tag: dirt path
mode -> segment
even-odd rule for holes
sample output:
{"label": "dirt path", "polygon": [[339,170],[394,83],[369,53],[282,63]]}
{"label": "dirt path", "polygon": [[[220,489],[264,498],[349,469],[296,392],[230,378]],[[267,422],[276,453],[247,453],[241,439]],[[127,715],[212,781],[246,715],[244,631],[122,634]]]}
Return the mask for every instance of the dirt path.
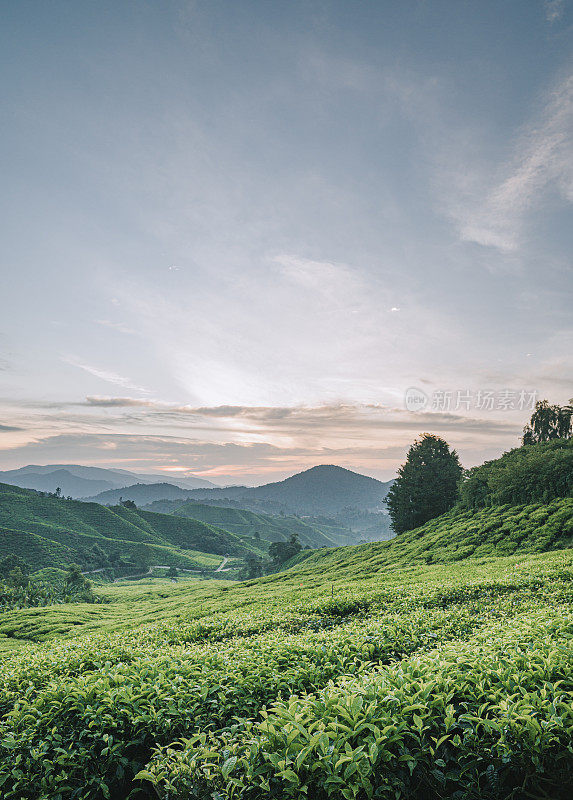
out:
{"label": "dirt path", "polygon": [[219,566],[215,571],[216,572],[221,572],[229,560],[228,557],[224,557],[223,560]]}

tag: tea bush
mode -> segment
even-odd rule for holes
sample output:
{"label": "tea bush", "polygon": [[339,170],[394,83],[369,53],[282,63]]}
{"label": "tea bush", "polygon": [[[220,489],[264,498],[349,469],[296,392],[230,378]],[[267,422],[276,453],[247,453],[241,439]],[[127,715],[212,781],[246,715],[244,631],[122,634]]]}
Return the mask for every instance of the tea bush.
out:
{"label": "tea bush", "polygon": [[[414,785],[424,786],[425,796],[470,780],[501,785],[546,779],[546,767],[566,780],[568,720],[562,706],[571,689],[565,671],[571,628],[563,622],[570,608],[572,571],[570,555],[564,553],[518,561],[475,564],[473,581],[464,567],[421,567],[409,574],[391,569],[374,579],[358,581],[349,572],[334,596],[326,571],[302,585],[297,570],[246,584],[196,587],[205,608],[188,607],[188,618],[141,625],[129,631],[106,631],[74,639],[62,639],[15,654],[0,665],[0,784],[6,800],[125,798],[135,786],[165,798],[208,797],[215,791],[222,797],[304,796],[305,785],[310,797],[369,797],[368,784],[380,796],[408,796]],[[503,768],[502,745],[510,747],[511,737],[495,738],[493,707],[503,700],[511,705],[516,769]],[[526,715],[527,702],[534,708],[543,752],[539,756],[523,746],[518,720]],[[191,589],[177,586],[164,593],[166,604],[190,596]],[[541,659],[548,663],[542,685],[526,671]],[[454,704],[452,731],[443,732],[442,709]],[[448,732],[431,769],[431,747]],[[111,594],[134,593],[136,588],[112,587]],[[486,764],[482,752],[494,751],[502,754]],[[93,611],[112,613],[113,602]],[[396,795],[384,794],[384,780]],[[427,689],[425,702],[420,699],[421,684]],[[401,704],[387,699],[392,692]],[[459,776],[454,763],[460,757]]]}

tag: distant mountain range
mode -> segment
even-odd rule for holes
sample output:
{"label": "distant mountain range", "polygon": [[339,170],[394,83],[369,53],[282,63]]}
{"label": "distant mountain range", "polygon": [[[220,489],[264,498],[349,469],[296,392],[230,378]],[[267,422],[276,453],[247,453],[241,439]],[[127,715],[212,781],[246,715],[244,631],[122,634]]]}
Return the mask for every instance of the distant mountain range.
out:
{"label": "distant mountain range", "polygon": [[[189,490],[165,483],[146,485],[139,483],[119,490],[105,491],[87,499],[94,502],[111,505],[117,503],[120,497],[133,500],[138,506],[147,506],[161,500],[200,503],[213,506],[234,508],[275,515],[325,516],[338,519],[341,524],[359,530],[379,524],[381,532],[389,530],[384,500],[393,481],[383,482],[340,467],[331,465],[321,465],[297,474],[282,481],[256,487],[236,486],[221,488],[205,488]],[[362,523],[350,526],[341,518],[360,519]]]}
{"label": "distant mountain range", "polygon": [[280,481],[256,487],[231,487],[193,490],[189,493],[190,499],[217,505],[221,499],[232,500],[246,508],[264,511],[268,513],[294,513],[304,515],[337,514],[347,508],[357,508],[363,511],[381,511],[385,508],[384,501],[393,481],[383,482],[335,465],[319,465]]}
{"label": "distant mountain range", "polygon": [[161,482],[148,484],[139,483],[121,488],[103,491],[93,497],[83,498],[84,500],[105,505],[117,505],[121,499],[134,501],[138,507],[148,506],[157,501],[171,501],[178,500],[183,504],[193,492],[170,483]]}
{"label": "distant mountain range", "polygon": [[[112,469],[65,464],[53,465],[30,465],[17,469],[0,472],[0,481],[11,485],[53,493],[59,487],[63,495],[75,498],[83,498],[97,495],[103,492],[133,485],[134,483],[143,484],[165,483],[165,476],[156,474],[140,474],[120,469]],[[184,478],[170,478],[169,485],[188,490],[200,488],[214,488],[215,484],[207,480],[192,476]]]}
{"label": "distant mountain range", "polygon": [[[120,500],[133,500],[138,507],[174,514],[181,505],[189,502],[219,508],[213,515],[196,509],[198,517],[207,521],[224,517],[224,508],[278,517],[302,517],[303,524],[309,526],[308,536],[301,535],[301,541],[316,546],[327,544],[326,539],[336,543],[354,543],[360,539],[373,540],[389,538],[392,534],[384,500],[393,481],[383,482],[334,465],[319,465],[283,480],[256,487],[239,486],[217,487],[207,480],[193,477],[171,479],[167,483],[163,476],[155,474],[138,474],[129,471],[61,464],[43,466],[31,465],[15,470],[0,472],[0,481],[24,488],[53,493],[59,486],[63,495],[108,506],[116,506]],[[259,526],[261,538],[272,540],[276,532],[268,520],[250,518],[253,526]],[[344,535],[351,530],[360,537],[348,538]]]}

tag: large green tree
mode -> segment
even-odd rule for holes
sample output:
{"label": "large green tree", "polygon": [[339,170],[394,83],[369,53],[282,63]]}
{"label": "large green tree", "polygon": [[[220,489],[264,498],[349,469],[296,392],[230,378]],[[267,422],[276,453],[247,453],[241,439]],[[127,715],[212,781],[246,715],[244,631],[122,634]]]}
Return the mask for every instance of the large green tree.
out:
{"label": "large green tree", "polygon": [[525,445],[544,443],[558,439],[567,439],[571,437],[573,432],[573,397],[566,406],[550,405],[547,400],[537,401],[529,424],[524,427],[522,442]]}
{"label": "large green tree", "polygon": [[446,441],[432,434],[425,433],[410,447],[405,464],[398,470],[398,477],[391,488],[386,499],[394,531],[400,533],[417,527],[449,510],[458,500],[459,484],[463,471],[456,451],[450,449]]}
{"label": "large green tree", "polygon": [[268,553],[272,561],[272,565],[277,568],[279,567],[288,560],[298,554],[302,548],[296,533],[293,533],[287,542],[281,541],[274,542],[270,545]]}

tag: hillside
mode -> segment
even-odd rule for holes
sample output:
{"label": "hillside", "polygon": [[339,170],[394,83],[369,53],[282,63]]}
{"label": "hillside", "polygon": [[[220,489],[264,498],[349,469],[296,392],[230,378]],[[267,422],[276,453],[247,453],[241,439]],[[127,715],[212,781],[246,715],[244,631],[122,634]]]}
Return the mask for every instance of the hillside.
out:
{"label": "hillside", "polygon": [[301,544],[312,548],[321,547],[329,547],[353,542],[357,540],[350,530],[326,521],[322,526],[291,516],[273,516],[241,509],[214,506],[192,502],[183,503],[159,501],[150,505],[149,510],[197,519],[240,535],[252,538],[257,534],[264,540],[271,542],[288,540],[292,534],[296,533]]}
{"label": "hillside", "polygon": [[[59,487],[63,495],[77,498],[90,497],[108,490],[132,485],[136,483],[156,483],[165,481],[165,476],[150,474],[138,474],[126,470],[101,468],[70,464],[56,464],[54,465],[29,465],[17,469],[0,472],[0,481],[5,483],[46,492],[53,492]],[[172,478],[171,483],[184,489],[211,488],[215,485],[207,480],[191,476],[186,478]]]}
{"label": "hillside", "polygon": [[[478,798],[509,798],[541,797],[540,786],[551,800],[567,800],[573,787],[573,768],[570,757],[573,619],[570,594],[573,560],[569,551],[461,561],[451,565],[420,563],[399,568],[401,537],[395,542],[327,551],[292,570],[247,583],[113,586],[100,589],[108,603],[6,612],[0,620],[4,641],[48,641],[48,646],[32,645],[7,658],[0,668],[0,707],[5,712],[4,744],[0,744],[0,777],[7,798],[78,797],[88,800],[125,796],[140,787],[143,797],[176,800],[214,796],[264,800],[270,796],[297,799],[303,786],[305,796],[339,800],[342,788],[358,798],[367,797],[364,786],[380,797],[439,797]],[[395,553],[387,565],[371,557],[380,549]],[[43,758],[34,755],[41,745]]]}
{"label": "hillside", "polygon": [[[186,581],[179,584],[147,580],[138,585],[106,585],[97,590],[102,603],[10,610],[0,615],[0,649],[9,653],[0,664],[0,711],[3,715],[3,739],[0,745],[0,781],[7,798],[85,800],[126,797],[136,789],[141,800],[187,800],[214,797],[248,800],[284,799],[457,798],[461,800],[569,800],[572,794],[573,663],[573,497],[554,496],[548,502],[492,503],[494,486],[486,482],[492,495],[484,507],[456,509],[388,542],[303,552],[282,572],[246,582]],[[217,530],[195,520],[124,509],[113,509],[49,498],[51,512],[82,505],[114,526],[138,523],[139,536],[160,535],[171,542],[182,522]],[[543,490],[569,491],[558,468]],[[537,460],[530,451],[510,459],[520,465],[525,454],[530,472]],[[491,463],[480,479],[500,467]]]}
{"label": "hillside", "polygon": [[240,556],[252,551],[261,552],[254,542],[244,542],[236,535],[196,520],[128,509],[121,507],[109,508],[96,504],[41,496],[36,492],[0,483],[0,557],[13,553],[18,554],[35,568],[63,566],[72,561],[87,567],[99,566],[91,552],[96,544],[108,557],[114,553],[146,560],[154,564],[176,564],[193,567],[196,562],[185,552],[190,550],[222,555],[227,554]]}
{"label": "hillside", "polygon": [[472,511],[459,508],[428,522],[424,526],[402,534],[389,541],[312,553],[302,552],[296,560],[296,564],[312,569],[319,566],[323,568],[340,566],[344,570],[355,569],[357,577],[385,567],[438,563],[446,564],[472,558],[492,558],[524,553],[539,553],[573,547],[573,498],[558,498],[548,504],[510,505],[498,506]]}

